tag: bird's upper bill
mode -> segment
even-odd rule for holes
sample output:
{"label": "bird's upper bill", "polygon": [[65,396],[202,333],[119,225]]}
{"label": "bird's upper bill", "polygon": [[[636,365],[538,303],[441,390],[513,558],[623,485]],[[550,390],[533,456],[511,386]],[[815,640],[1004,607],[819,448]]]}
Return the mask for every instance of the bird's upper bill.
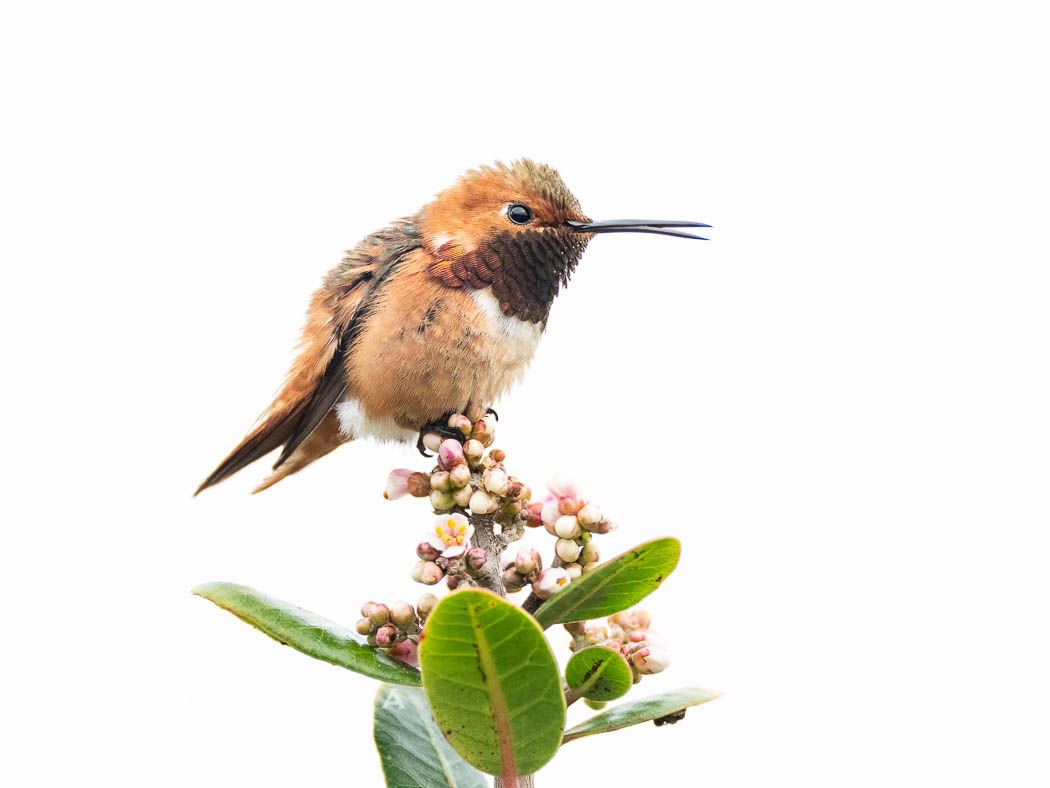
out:
{"label": "bird's upper bill", "polygon": [[674,228],[707,228],[711,225],[697,222],[674,220],[623,220],[585,221],[567,220],[565,224],[574,232],[592,234],[630,232],[661,234],[679,237],[707,240],[706,238]]}

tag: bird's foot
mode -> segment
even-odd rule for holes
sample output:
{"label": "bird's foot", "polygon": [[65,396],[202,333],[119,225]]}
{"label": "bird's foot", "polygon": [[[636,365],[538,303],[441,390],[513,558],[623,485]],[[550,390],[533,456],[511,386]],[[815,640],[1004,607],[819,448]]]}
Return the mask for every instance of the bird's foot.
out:
{"label": "bird's foot", "polygon": [[422,456],[427,457],[435,456],[428,452],[424,442],[424,437],[428,434],[435,434],[444,439],[454,439],[461,442],[465,442],[467,438],[463,431],[456,427],[450,427],[448,423],[449,419],[453,414],[451,412],[438,419],[428,422],[420,429],[416,447]]}

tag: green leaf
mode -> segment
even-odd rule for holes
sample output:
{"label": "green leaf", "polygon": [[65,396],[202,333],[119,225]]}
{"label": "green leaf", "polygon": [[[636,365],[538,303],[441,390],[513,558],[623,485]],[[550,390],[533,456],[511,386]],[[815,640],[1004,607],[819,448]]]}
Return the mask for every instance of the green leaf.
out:
{"label": "green leaf", "polygon": [[592,571],[577,578],[550,597],[534,614],[543,629],[555,624],[604,617],[631,607],[657,588],[677,565],[680,553],[680,542],[674,538],[661,538],[644,543],[599,566]]}
{"label": "green leaf", "polygon": [[419,686],[421,681],[417,670],[359,642],[352,633],[339,625],[303,609],[261,593],[249,587],[232,583],[216,582],[199,585],[192,592],[205,598],[233,614],[283,645],[288,645],[312,657],[386,682]]}
{"label": "green leaf", "polygon": [[658,694],[641,700],[625,703],[596,715],[565,732],[563,743],[567,743],[578,738],[615,730],[652,720],[657,720],[680,712],[684,713],[686,708],[710,701],[720,696],[719,692],[693,687]]}
{"label": "green leaf", "polygon": [[595,701],[607,701],[616,699],[627,693],[633,682],[632,670],[620,653],[601,646],[593,646],[574,653],[567,664],[565,671],[566,685],[580,697]]}
{"label": "green leaf", "polygon": [[424,688],[436,721],[451,745],[467,762],[485,772],[506,778],[534,773],[551,758],[559,747],[565,720],[565,704],[557,663],[538,625],[528,614],[491,592],[467,588],[445,597],[428,617],[419,649]]}
{"label": "green leaf", "polygon": [[387,788],[436,788],[441,785],[450,788],[488,788],[488,779],[461,759],[443,737],[434,720],[422,689],[382,684],[376,698],[374,720],[374,739],[379,752]]}

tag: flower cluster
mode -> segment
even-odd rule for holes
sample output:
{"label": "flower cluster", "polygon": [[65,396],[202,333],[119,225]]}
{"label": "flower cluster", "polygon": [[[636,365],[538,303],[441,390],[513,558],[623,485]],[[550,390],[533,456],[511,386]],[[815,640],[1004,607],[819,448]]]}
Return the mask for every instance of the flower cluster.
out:
{"label": "flower cluster", "polygon": [[574,637],[569,649],[576,651],[589,646],[601,646],[620,652],[632,667],[636,684],[643,675],[655,674],[667,668],[670,661],[670,655],[662,640],[650,630],[651,616],[640,608],[611,615],[604,624],[600,622],[579,622],[564,626]]}
{"label": "flower cluster", "polygon": [[357,622],[355,628],[358,633],[367,637],[368,644],[374,647],[386,650],[390,655],[408,664],[417,665],[416,652],[423,624],[438,602],[438,598],[434,594],[426,593],[419,598],[415,607],[402,599],[387,605],[370,601],[365,603],[361,609],[362,618]]}

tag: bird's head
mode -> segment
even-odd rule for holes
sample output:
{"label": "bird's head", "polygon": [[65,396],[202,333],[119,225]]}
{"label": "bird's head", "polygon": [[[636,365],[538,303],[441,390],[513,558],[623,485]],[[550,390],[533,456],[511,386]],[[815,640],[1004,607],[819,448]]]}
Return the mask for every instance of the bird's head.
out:
{"label": "bird's head", "polygon": [[[467,172],[454,186],[440,193],[416,217],[425,245],[436,260],[432,271],[450,286],[497,287],[495,280],[511,279],[519,281],[516,289],[529,292],[497,292],[504,313],[537,322],[544,321],[560,284],[565,283],[592,237],[599,233],[640,232],[699,238],[678,228],[709,226],[698,222],[650,220],[591,221],[582,211],[578,201],[554,169],[524,158],[509,165],[499,164]],[[514,276],[507,267],[515,268],[521,276]],[[501,268],[508,276],[497,275]]]}

